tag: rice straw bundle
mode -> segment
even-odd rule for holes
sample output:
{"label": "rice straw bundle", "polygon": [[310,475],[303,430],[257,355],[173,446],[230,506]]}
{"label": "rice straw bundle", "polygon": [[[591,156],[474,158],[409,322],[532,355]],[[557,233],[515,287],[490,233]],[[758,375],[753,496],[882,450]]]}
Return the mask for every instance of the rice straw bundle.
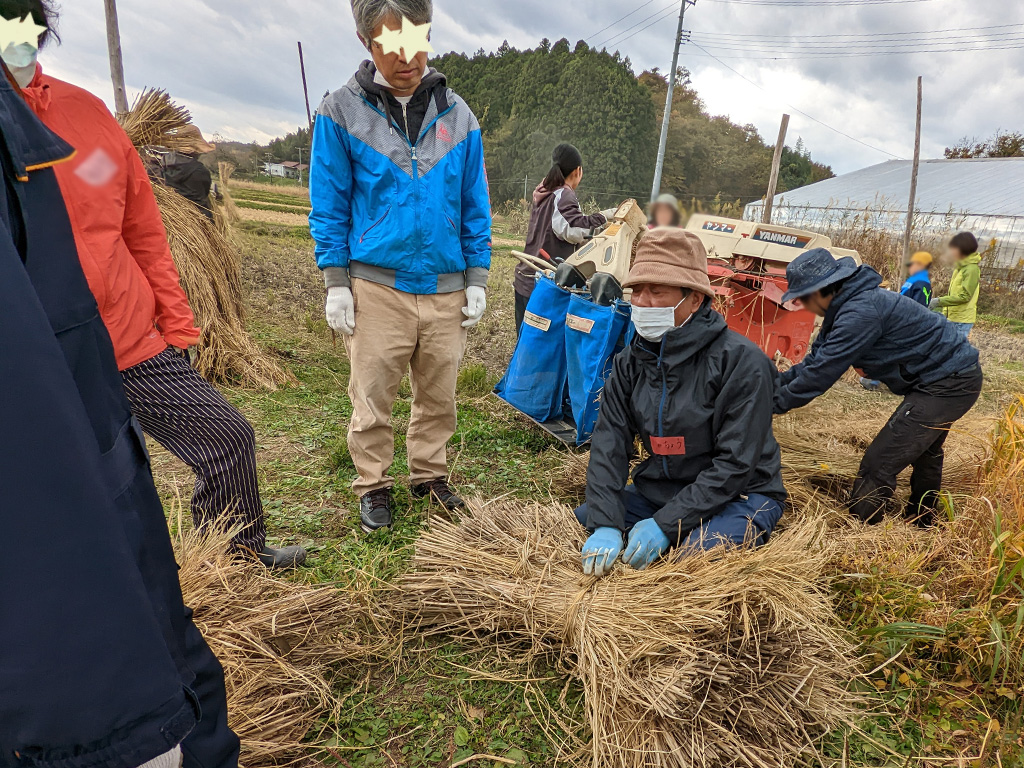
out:
{"label": "rice straw bundle", "polygon": [[294,378],[272,358],[261,350],[245,329],[245,312],[240,271],[240,258],[236,250],[194,204],[163,185],[154,183],[153,187],[168,235],[169,244],[192,308],[203,333],[198,349],[197,368],[206,377],[225,382],[232,382],[272,389],[294,382]]}
{"label": "rice straw bundle", "polygon": [[566,506],[505,502],[473,507],[458,524],[436,519],[417,543],[411,570],[402,583],[400,602],[411,622],[427,633],[453,633],[528,659],[537,654],[550,654],[583,685],[592,740],[592,765],[596,768],[698,768],[727,765],[748,768],[782,768],[815,758],[820,734],[853,724],[856,700],[846,687],[858,667],[850,643],[841,635],[824,587],[825,554],[820,524],[809,521],[789,528],[761,550],[701,552],[677,562],[663,561],[642,572],[621,565],[605,580],[583,576],[579,552],[587,535]]}
{"label": "rice straw bundle", "polygon": [[313,752],[316,746],[301,743],[315,725],[335,721],[341,702],[330,687],[343,671],[343,665],[359,661],[360,672],[381,648],[377,639],[361,633],[359,621],[369,613],[358,595],[328,587],[312,587],[270,577],[263,568],[227,555],[231,534],[200,535],[190,531],[176,537],[175,546],[185,604],[194,609],[196,623],[225,670],[230,725],[242,739],[243,761],[246,765],[272,765]]}
{"label": "rice straw bundle", "polygon": [[119,115],[118,120],[134,145],[137,149],[148,146],[157,146],[175,150],[191,144],[191,140],[179,135],[178,131],[191,122],[191,115],[188,109],[172,101],[170,97],[165,91],[157,89],[146,89],[139,95],[128,112]]}
{"label": "rice straw bundle", "polygon": [[[272,389],[294,382],[294,378],[275,360],[262,351],[249,335],[245,327],[245,312],[240,271],[240,257],[237,250],[194,204],[162,184],[154,182],[153,187],[162,216],[172,253],[191,306],[204,333],[198,348],[197,369],[206,377],[214,380]],[[191,121],[189,112],[172,101],[165,91],[147,89],[135,102],[129,112],[119,116],[120,123],[138,150],[153,144],[174,149],[183,143],[177,132]]]}

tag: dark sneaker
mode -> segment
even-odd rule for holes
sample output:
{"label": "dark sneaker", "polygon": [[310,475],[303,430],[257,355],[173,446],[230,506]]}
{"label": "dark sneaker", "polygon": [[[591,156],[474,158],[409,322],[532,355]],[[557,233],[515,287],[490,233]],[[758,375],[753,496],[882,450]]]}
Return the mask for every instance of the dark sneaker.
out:
{"label": "dark sneaker", "polygon": [[266,546],[260,551],[256,553],[257,560],[270,570],[290,570],[301,566],[306,562],[307,553],[303,547],[295,545],[278,549]]}
{"label": "dark sneaker", "polygon": [[390,529],[393,523],[392,502],[392,496],[391,487],[373,490],[360,498],[360,508],[361,528],[366,534],[383,529]]}
{"label": "dark sneaker", "polygon": [[449,512],[459,511],[466,508],[464,500],[454,493],[444,478],[439,478],[428,482],[416,485],[411,488],[411,495],[416,498],[428,498],[439,503]]}

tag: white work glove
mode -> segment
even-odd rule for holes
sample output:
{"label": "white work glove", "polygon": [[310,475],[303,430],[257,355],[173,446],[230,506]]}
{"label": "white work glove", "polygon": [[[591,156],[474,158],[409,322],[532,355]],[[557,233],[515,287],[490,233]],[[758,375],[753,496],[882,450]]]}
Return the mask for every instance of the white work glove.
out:
{"label": "white work glove", "polygon": [[355,328],[355,312],[353,295],[350,287],[330,287],[328,291],[326,303],[326,318],[329,325],[333,330],[341,332],[349,336],[353,335]]}
{"label": "white work glove", "polygon": [[477,286],[468,286],[465,291],[467,300],[467,306],[461,311],[468,319],[462,323],[462,327],[469,328],[476,326],[481,319],[486,309],[486,292],[484,288]]}

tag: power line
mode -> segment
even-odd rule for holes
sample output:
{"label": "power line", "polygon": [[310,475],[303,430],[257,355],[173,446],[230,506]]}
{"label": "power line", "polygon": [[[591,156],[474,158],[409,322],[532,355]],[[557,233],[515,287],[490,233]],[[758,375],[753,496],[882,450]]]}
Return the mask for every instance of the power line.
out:
{"label": "power line", "polygon": [[583,39],[589,40],[609,29],[615,26],[643,8],[652,4],[656,0],[648,0],[639,6],[625,15],[603,28]]}
{"label": "power line", "polygon": [[614,45],[621,46],[624,42],[669,18],[675,15],[676,9],[674,6],[668,9],[665,13],[661,14],[659,18],[635,31],[630,34],[615,41]]}
{"label": "power line", "polygon": [[[823,38],[830,40],[860,37],[870,38],[881,37],[936,34],[941,33],[956,33],[1024,27],[1024,22],[1018,23],[987,26],[948,28],[933,30],[839,34],[800,35],[800,39]],[[720,38],[758,38],[766,40],[777,40],[779,36],[754,33],[735,33],[731,32],[719,33],[715,32],[711,33],[693,32],[693,36]]]}
{"label": "power line", "polygon": [[751,5],[770,7],[849,7],[905,4],[929,2],[933,0],[706,0],[710,2],[715,2],[724,4]]}
{"label": "power line", "polygon": [[[889,156],[896,159],[906,159],[885,150],[867,143],[836,128],[820,120],[788,103],[783,102],[786,106],[810,120],[844,137],[875,151]],[[734,68],[706,50],[695,42],[691,44],[715,60],[724,67],[763,92],[768,93],[762,86],[744,75]]]}
{"label": "power line", "polygon": [[617,38],[656,17],[663,15],[666,11],[675,9],[677,4],[673,3],[662,8],[629,27],[607,38],[602,42],[595,45],[594,48],[599,48],[604,47]]}
{"label": "power line", "polygon": [[[1024,37],[1021,44],[968,48],[923,49],[919,50],[896,50],[865,52],[850,52],[812,53],[808,55],[770,55],[758,56],[726,55],[721,58],[766,61],[785,61],[844,58],[856,58],[901,55],[910,55],[922,53],[964,53],[1015,50],[1024,49]],[[702,48],[705,55],[717,60],[722,63],[720,58]],[[700,48],[699,44],[693,43],[696,47]]]}

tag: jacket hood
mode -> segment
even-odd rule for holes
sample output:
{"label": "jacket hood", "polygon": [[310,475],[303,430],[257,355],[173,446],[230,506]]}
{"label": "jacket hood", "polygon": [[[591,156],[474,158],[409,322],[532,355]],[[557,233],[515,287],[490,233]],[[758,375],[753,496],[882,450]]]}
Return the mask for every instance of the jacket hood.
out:
{"label": "jacket hood", "polygon": [[956,267],[959,268],[971,264],[980,264],[982,257],[981,253],[976,253],[958,260]]}
{"label": "jacket hood", "polygon": [[534,205],[538,205],[547,198],[554,194],[553,190],[547,190],[542,184],[537,186],[533,193],[533,201]]}
{"label": "jacket hood", "polygon": [[720,335],[729,329],[723,317],[711,307],[711,299],[707,298],[701,307],[685,325],[673,329],[667,333],[660,343],[650,343],[637,334],[634,343],[639,359],[649,362],[656,362],[660,360],[670,366],[684,363],[713,343]]}
{"label": "jacket hood", "polygon": [[[357,71],[355,77],[357,83],[366,93],[380,97],[389,93],[388,89],[375,81],[376,67],[372,60],[364,60]],[[429,66],[414,96],[426,90],[430,90],[437,86],[447,86],[446,76]]]}

